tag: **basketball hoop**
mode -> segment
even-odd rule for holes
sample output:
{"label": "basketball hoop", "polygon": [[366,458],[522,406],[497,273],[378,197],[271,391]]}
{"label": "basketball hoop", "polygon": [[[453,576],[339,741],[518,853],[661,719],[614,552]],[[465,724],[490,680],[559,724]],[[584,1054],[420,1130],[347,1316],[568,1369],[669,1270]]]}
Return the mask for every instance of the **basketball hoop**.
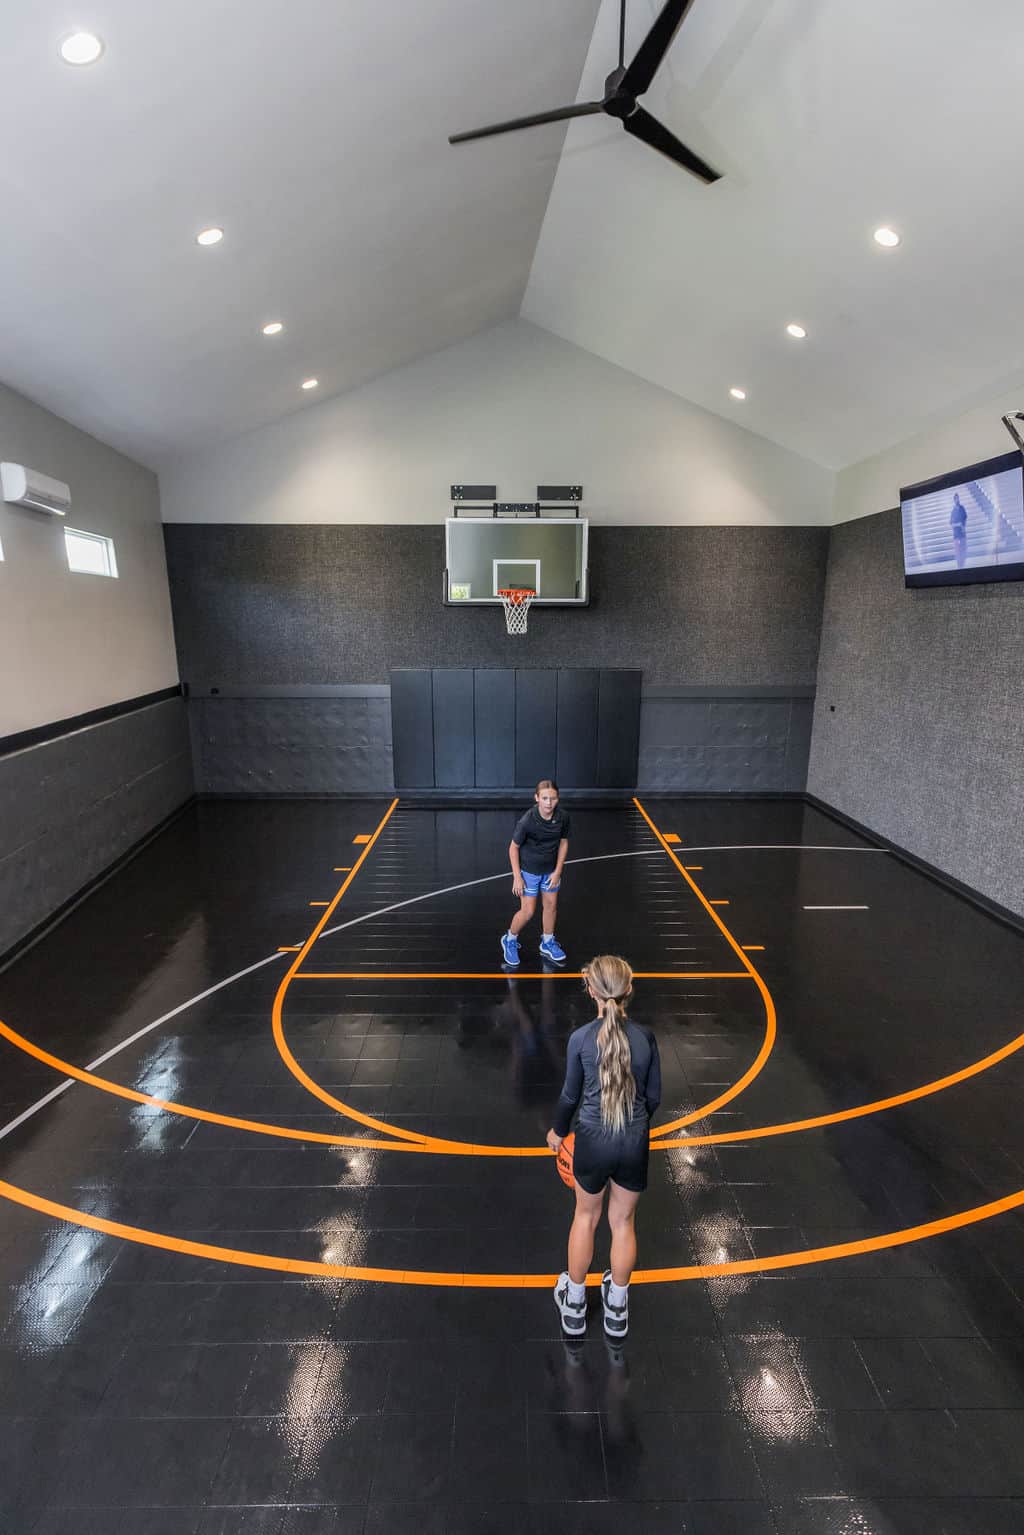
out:
{"label": "basketball hoop", "polygon": [[534,589],[518,588],[498,589],[497,594],[501,599],[505,614],[508,635],[521,635],[527,633],[528,613],[530,604],[536,595]]}

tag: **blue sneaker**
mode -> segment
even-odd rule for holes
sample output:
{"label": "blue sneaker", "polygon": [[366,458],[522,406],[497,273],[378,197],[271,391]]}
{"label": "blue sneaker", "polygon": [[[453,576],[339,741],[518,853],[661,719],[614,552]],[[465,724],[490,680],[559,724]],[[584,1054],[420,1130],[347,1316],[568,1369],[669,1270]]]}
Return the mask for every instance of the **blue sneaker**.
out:
{"label": "blue sneaker", "polygon": [[539,947],[540,954],[547,960],[553,963],[560,964],[565,962],[567,956],[553,935],[543,937]]}
{"label": "blue sneaker", "polygon": [[520,963],[519,943],[517,938],[506,932],[501,939],[501,946],[505,965],[517,968]]}

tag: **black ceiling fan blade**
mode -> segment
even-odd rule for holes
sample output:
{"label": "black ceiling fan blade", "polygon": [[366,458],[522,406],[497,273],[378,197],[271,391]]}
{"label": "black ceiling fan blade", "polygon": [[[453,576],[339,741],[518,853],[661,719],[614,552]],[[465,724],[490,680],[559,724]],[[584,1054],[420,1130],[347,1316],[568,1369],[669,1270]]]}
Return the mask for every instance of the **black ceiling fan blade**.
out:
{"label": "black ceiling fan blade", "polygon": [[621,88],[633,97],[641,96],[649,88],[660,65],[694,0],[667,0],[629,66],[621,83]]}
{"label": "black ceiling fan blade", "polygon": [[680,141],[656,119],[642,108],[638,108],[632,114],[623,120],[623,126],[626,131],[652,147],[708,184],[713,184],[722,176]]}
{"label": "black ceiling fan blade", "polygon": [[449,136],[448,143],[453,144],[505,133],[543,124],[557,122],[582,116],[598,114],[603,110],[601,102],[588,102],[565,107],[550,111],[490,125],[478,129]]}

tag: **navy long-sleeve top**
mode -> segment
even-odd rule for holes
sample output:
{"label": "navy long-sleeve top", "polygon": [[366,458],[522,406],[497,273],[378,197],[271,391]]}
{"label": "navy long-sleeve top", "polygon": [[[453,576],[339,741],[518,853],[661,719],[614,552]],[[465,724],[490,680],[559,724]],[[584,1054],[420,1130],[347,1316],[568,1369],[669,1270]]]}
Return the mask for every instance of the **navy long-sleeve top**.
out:
{"label": "navy long-sleeve top", "polygon": [[[601,1096],[597,1039],[602,1020],[596,1020],[576,1030],[569,1038],[565,1080],[555,1112],[553,1128],[557,1135],[564,1136],[568,1131],[578,1106],[580,1127],[602,1131]],[[636,1087],[632,1118],[625,1127],[628,1132],[648,1123],[660,1105],[661,1087],[660,1059],[656,1040],[652,1032],[627,1019],[624,1025],[629,1043],[632,1069]]]}

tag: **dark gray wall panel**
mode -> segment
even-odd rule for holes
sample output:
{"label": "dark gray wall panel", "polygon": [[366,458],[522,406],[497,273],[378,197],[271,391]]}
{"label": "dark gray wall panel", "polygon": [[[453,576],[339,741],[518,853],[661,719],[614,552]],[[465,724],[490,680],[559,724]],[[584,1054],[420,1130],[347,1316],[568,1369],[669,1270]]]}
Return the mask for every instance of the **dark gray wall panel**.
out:
{"label": "dark gray wall panel", "polygon": [[397,670],[391,673],[391,707],[394,761],[394,780],[397,787],[434,787],[433,712],[432,673],[428,670]]}
{"label": "dark gray wall panel", "polygon": [[308,698],[219,696],[192,698],[190,705],[197,790],[202,793],[233,794],[326,794],[383,792],[393,786],[390,698],[353,696]]}
{"label": "dark gray wall panel", "polygon": [[1024,645],[1024,583],[907,590],[904,586],[899,515],[894,510],[841,525],[833,529],[808,785],[811,793],[920,858],[1016,913],[1024,914],[1024,709],[1021,686]]}
{"label": "dark gray wall panel", "polygon": [[552,775],[558,782],[581,788],[597,786],[598,695],[599,674],[597,670],[580,669],[558,670],[557,680],[556,770]]}
{"label": "dark gray wall panel", "polygon": [[631,787],[637,784],[639,735],[640,731],[642,674],[638,672],[603,670],[600,675],[597,786],[602,787]]}
{"label": "dark gray wall panel", "polygon": [[432,672],[433,708],[434,781],[435,787],[465,787],[473,785],[475,773],[475,752],[474,675],[472,670],[438,669]]}
{"label": "dark gray wall panel", "polygon": [[534,786],[540,779],[555,777],[556,748],[557,673],[553,670],[516,670],[516,688],[515,783],[519,786]]}
{"label": "dark gray wall panel", "polygon": [[6,952],[151,831],[195,792],[184,701],[177,697],[0,758],[0,953]]}
{"label": "dark gray wall panel", "polygon": [[808,723],[811,700],[803,697],[708,697],[644,697],[641,717],[639,783],[642,788],[699,793],[740,792],[802,792],[806,786]]}
{"label": "dark gray wall panel", "polygon": [[515,782],[515,674],[513,670],[489,669],[474,671],[475,735],[475,783],[477,787],[508,787]]}
{"label": "dark gray wall panel", "polygon": [[813,724],[814,702],[812,698],[792,698],[790,702],[790,720],[787,747],[784,788],[789,791],[804,792],[807,786],[807,777]]}
{"label": "dark gray wall panel", "polygon": [[533,609],[526,637],[508,637],[500,609],[444,607],[441,600],[444,528],[437,526],[170,524],[164,528],[181,676],[188,681],[276,684],[386,682],[390,669],[418,667],[550,667],[643,668],[646,682],[719,686],[812,684],[815,677],[829,530],[803,527],[590,526],[592,605],[583,609]]}

